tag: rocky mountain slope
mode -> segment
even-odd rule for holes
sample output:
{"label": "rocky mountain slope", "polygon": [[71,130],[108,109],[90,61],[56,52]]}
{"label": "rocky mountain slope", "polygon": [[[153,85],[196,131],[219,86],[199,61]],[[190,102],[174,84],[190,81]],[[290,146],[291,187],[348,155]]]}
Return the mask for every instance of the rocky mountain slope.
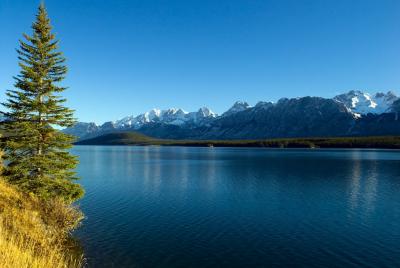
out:
{"label": "rocky mountain slope", "polygon": [[80,123],[63,131],[78,136],[81,140],[91,138],[109,133],[124,131],[136,131],[152,137],[168,139],[255,139],[289,137],[363,136],[372,135],[400,135],[400,121],[397,114],[400,106],[400,99],[393,92],[379,93],[373,95],[360,91],[351,90],[347,93],[338,95],[331,99],[318,97],[284,98],[275,103],[269,102],[260,102],[253,106],[241,101],[234,103],[232,107],[219,116],[208,108],[204,107],[195,112],[187,112],[181,109],[175,109],[161,110],[155,109],[137,116],[129,116],[113,122],[107,122],[100,126],[90,123]]}

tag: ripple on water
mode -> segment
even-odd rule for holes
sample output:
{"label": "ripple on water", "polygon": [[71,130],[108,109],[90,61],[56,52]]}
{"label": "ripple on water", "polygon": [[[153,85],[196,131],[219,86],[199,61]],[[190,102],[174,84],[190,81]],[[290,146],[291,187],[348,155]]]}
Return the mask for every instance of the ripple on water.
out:
{"label": "ripple on water", "polygon": [[85,197],[80,203],[87,217],[83,226],[77,233],[82,239],[91,267],[304,267],[400,267],[400,152],[380,150],[275,150],[223,148],[124,147],[78,146],[73,151],[80,156],[81,163],[78,171],[87,192]]}

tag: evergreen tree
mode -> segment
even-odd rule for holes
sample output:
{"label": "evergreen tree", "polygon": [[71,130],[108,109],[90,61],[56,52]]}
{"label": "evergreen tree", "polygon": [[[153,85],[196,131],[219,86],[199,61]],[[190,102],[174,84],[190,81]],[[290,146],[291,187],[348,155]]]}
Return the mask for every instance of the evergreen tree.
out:
{"label": "evergreen tree", "polygon": [[52,28],[45,7],[41,4],[32,27],[33,31],[32,37],[24,34],[26,41],[20,41],[20,48],[17,49],[20,69],[20,74],[15,77],[15,89],[7,91],[7,101],[3,104],[8,112],[3,112],[7,121],[2,123],[6,134],[2,139],[2,145],[7,163],[3,175],[11,183],[16,185],[27,192],[31,192],[43,198],[55,198],[59,197],[70,203],[83,195],[83,190],[80,185],[74,182],[76,179],[74,169],[78,162],[76,157],[70,154],[68,150],[72,145],[74,137],[63,133],[54,127],[68,127],[74,125],[73,111],[63,105],[66,100],[58,94],[66,89],[58,84],[65,78],[67,68],[64,64],[65,59],[58,50],[58,42],[51,32]]}

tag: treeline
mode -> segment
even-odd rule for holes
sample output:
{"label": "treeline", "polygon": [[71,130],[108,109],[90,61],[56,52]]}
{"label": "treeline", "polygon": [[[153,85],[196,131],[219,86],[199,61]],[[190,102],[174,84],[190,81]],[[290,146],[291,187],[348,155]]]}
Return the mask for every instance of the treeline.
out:
{"label": "treeline", "polygon": [[358,137],[312,138],[298,138],[280,139],[258,140],[241,140],[219,141],[211,140],[213,141],[191,141],[169,142],[163,145],[169,145],[202,146],[225,147],[255,147],[278,148],[369,148],[392,149],[400,149],[400,137],[389,137],[383,136],[381,137]]}
{"label": "treeline", "polygon": [[393,149],[400,149],[400,136],[388,136],[366,137],[348,137],[314,138],[290,138],[276,139],[254,140],[172,140],[154,139],[139,133],[131,132],[123,132],[121,133],[112,133],[90,139],[77,142],[76,145],[131,145],[144,146],[148,145],[171,146],[215,147],[254,147],[277,148],[370,148]]}

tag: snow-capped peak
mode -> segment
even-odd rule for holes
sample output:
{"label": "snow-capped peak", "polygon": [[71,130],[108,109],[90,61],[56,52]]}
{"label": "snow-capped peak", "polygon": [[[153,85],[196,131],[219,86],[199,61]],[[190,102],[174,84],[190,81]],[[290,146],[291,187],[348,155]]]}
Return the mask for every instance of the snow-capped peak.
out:
{"label": "snow-capped peak", "polygon": [[251,107],[247,102],[241,101],[236,101],[231,108],[226,111],[226,112],[221,115],[223,116],[227,116],[232,114],[235,113],[243,111]]}
{"label": "snow-capped peak", "polygon": [[347,93],[336,96],[333,99],[344,104],[348,110],[352,112],[357,117],[361,117],[361,115],[371,113],[378,114],[390,111],[391,108],[394,101],[399,98],[391,91],[384,93],[377,93],[374,95],[357,90],[352,90]]}
{"label": "snow-capped peak", "polygon": [[[138,129],[146,124],[153,123],[159,123],[175,125],[183,125],[188,124],[192,126],[199,126],[208,125],[213,119],[218,118],[218,115],[206,107],[203,107],[194,112],[187,112],[182,109],[176,108],[172,108],[164,110],[158,109],[153,109],[137,116],[128,116],[126,117],[111,123],[109,127],[122,128],[120,129],[129,128]],[[352,113],[355,119],[361,117],[365,114],[371,113],[378,114],[391,111],[393,102],[399,99],[394,92],[390,91],[383,93],[380,92],[373,95],[359,90],[352,90],[344,94],[339,95],[333,98],[336,101],[341,103],[346,107],[348,111]],[[222,114],[222,117],[228,116],[252,108],[246,101],[236,101],[226,112]],[[274,104],[270,102],[258,102],[254,108],[257,109],[267,109],[273,106]],[[283,98],[278,101],[278,103],[286,101],[289,99]]]}
{"label": "snow-capped peak", "polygon": [[185,111],[184,110],[179,108],[180,109],[175,108],[171,108],[169,109],[160,111],[159,114],[159,116],[170,115],[183,115],[189,113]]}
{"label": "snow-capped peak", "polygon": [[157,109],[153,109],[137,116],[128,116],[114,122],[116,128],[132,128],[137,129],[146,124],[151,123],[163,123],[175,125],[181,125],[190,122],[197,123],[201,123],[209,118],[214,118],[218,116],[207,107],[202,107],[196,112],[187,112],[182,109],[178,108],[172,108],[164,110]]}
{"label": "snow-capped peak", "polygon": [[273,106],[274,105],[273,102],[271,102],[259,101],[255,106],[255,108],[262,109],[267,109]]}
{"label": "snow-capped peak", "polygon": [[199,109],[197,113],[203,117],[213,117],[213,118],[217,116],[217,114],[215,113],[207,107],[203,107]]}

